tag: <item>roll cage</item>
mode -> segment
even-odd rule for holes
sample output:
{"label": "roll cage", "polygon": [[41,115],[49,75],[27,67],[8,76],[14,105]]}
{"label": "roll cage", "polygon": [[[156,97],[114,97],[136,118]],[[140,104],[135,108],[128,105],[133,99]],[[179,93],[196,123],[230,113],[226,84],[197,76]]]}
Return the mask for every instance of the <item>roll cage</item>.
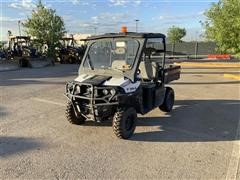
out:
{"label": "roll cage", "polygon": [[31,40],[30,36],[13,36],[15,37],[10,37],[9,44],[9,49],[13,50],[11,49],[17,48],[14,46],[18,46],[22,47],[24,45],[25,47],[29,47],[30,46],[30,42]]}
{"label": "roll cage", "polygon": [[74,42],[75,44],[75,41],[73,37],[63,37],[60,41],[62,46],[65,48],[69,47],[67,46],[74,47],[75,46]]}
{"label": "roll cage", "polygon": [[[87,47],[83,60],[79,69],[79,74],[97,74],[102,75],[106,74],[110,75],[121,76],[127,77],[129,79],[133,82],[135,82],[137,78],[137,76],[139,69],[140,64],[142,60],[143,54],[144,52],[146,56],[148,51],[150,57],[151,53],[151,50],[149,53],[148,49],[149,50],[146,46],[148,40],[151,39],[157,38],[162,39],[163,48],[157,53],[163,53],[162,60],[161,64],[157,63],[156,64],[156,68],[157,70],[160,66],[163,70],[165,66],[165,60],[166,44],[165,35],[158,33],[135,33],[129,32],[127,33],[113,33],[96,36],[92,36],[84,40],[87,42]],[[137,40],[139,44],[139,48],[137,53],[135,57],[134,63],[129,71],[122,72],[117,72],[112,70],[94,69],[88,69],[84,68],[84,63],[87,59],[88,53],[90,48],[92,44],[99,40],[104,39],[127,39],[131,38]],[[155,75],[154,79],[158,79],[160,77],[158,73],[158,71]]]}

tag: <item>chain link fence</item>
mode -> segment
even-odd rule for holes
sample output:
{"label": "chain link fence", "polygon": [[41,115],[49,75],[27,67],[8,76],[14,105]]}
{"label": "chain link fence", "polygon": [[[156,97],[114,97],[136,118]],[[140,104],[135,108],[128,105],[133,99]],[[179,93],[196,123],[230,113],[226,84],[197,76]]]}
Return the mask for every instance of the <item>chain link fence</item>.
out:
{"label": "chain link fence", "polygon": [[206,56],[209,54],[215,54],[217,53],[216,48],[216,43],[212,42],[184,42],[180,43],[168,44],[166,46],[167,53],[167,57],[172,58],[186,58],[190,59],[195,58],[195,59],[208,57]]}

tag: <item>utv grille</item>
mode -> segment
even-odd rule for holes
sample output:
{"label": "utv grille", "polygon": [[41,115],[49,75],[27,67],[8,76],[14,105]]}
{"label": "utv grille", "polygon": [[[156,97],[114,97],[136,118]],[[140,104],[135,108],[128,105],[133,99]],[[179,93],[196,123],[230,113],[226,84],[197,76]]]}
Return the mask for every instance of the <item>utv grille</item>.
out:
{"label": "utv grille", "polygon": [[[68,83],[66,86],[66,96],[72,100],[80,100],[82,105],[91,107],[94,106],[114,105],[118,104],[117,97],[117,95],[116,94],[112,94],[111,95],[110,90],[114,88],[110,87],[95,87],[92,85],[91,84],[79,83],[73,82],[75,83]],[[104,90],[108,90],[109,93],[108,94],[104,94],[103,91]]]}

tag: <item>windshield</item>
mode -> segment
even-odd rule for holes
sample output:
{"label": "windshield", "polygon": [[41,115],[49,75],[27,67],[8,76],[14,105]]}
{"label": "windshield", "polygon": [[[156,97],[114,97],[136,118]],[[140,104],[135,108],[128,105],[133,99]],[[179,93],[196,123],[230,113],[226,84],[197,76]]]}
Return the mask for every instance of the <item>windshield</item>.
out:
{"label": "windshield", "polygon": [[111,69],[121,71],[123,72],[131,69],[133,65],[136,56],[139,48],[139,43],[137,40],[133,39],[128,39],[124,38],[126,39],[101,39],[97,40],[90,45],[89,50],[86,56],[86,58],[83,65],[84,68],[88,68],[93,70],[98,69]]}

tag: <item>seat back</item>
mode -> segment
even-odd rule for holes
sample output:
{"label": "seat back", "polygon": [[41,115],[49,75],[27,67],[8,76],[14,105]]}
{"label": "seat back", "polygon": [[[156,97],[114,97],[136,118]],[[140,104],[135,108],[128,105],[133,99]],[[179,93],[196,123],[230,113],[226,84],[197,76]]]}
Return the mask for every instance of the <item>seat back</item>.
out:
{"label": "seat back", "polygon": [[120,69],[127,63],[125,61],[121,60],[116,60],[112,62],[112,68],[114,69],[118,68],[116,69]]}
{"label": "seat back", "polygon": [[156,74],[156,70],[157,66],[155,62],[151,62],[141,61],[140,66],[139,64],[139,68],[141,72],[140,74],[141,78],[145,79],[152,80],[155,78]]}

